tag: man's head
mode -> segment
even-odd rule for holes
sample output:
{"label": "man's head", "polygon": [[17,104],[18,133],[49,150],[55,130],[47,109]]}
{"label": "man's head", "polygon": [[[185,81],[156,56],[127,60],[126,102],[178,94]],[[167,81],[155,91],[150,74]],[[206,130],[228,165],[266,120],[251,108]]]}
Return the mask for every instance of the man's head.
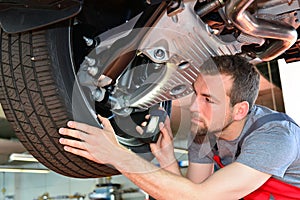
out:
{"label": "man's head", "polygon": [[216,75],[221,74],[231,76],[233,81],[232,87],[229,95],[231,104],[233,106],[237,103],[244,101],[248,101],[250,109],[253,105],[257,97],[259,89],[259,83],[260,77],[255,67],[251,64],[244,58],[240,56],[222,56],[214,57],[203,64],[200,69],[202,75]]}
{"label": "man's head", "polygon": [[239,121],[245,118],[250,109],[253,105],[257,97],[259,88],[259,74],[253,65],[249,64],[246,59],[239,56],[218,56],[220,57],[215,57],[203,64],[200,68],[200,73],[194,85],[194,88],[196,96],[190,108],[192,115],[192,131],[203,135],[207,132],[219,133],[230,127],[232,123]]}

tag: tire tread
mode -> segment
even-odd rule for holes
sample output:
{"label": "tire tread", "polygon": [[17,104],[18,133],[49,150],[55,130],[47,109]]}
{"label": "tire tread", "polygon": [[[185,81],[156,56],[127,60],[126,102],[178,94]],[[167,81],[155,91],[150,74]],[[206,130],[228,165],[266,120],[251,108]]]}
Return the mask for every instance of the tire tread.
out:
{"label": "tire tread", "polygon": [[62,146],[58,141],[59,139],[58,128],[64,126],[69,118],[65,105],[62,101],[58,92],[51,69],[51,62],[47,46],[46,34],[45,30],[24,33],[20,34],[10,35],[5,33],[1,30],[1,50],[0,88],[0,101],[7,119],[12,125],[18,138],[29,152],[43,164],[50,169],[56,172],[66,176],[82,178],[102,177],[119,173],[112,168],[102,165],[97,164],[64,151]]}

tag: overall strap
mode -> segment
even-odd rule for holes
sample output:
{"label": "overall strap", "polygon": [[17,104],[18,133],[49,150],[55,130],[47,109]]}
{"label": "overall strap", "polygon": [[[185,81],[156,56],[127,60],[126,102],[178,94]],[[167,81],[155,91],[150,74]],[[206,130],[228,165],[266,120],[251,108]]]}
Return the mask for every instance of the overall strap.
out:
{"label": "overall strap", "polygon": [[265,124],[266,123],[273,121],[283,121],[285,120],[291,122],[297,126],[299,127],[299,125],[290,117],[287,114],[283,113],[271,113],[273,114],[268,114],[264,116],[257,119],[250,127],[244,135],[243,135],[238,144],[237,152],[236,153],[235,158],[237,158],[240,153],[241,149],[241,146],[245,138],[251,133],[255,130],[259,128]]}

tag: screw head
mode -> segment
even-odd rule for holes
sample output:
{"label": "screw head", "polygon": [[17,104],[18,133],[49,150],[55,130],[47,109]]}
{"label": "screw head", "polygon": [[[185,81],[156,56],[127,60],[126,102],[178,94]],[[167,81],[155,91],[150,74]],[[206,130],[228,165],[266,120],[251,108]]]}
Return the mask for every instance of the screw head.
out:
{"label": "screw head", "polygon": [[162,60],[165,56],[165,51],[161,49],[156,49],[154,52],[154,57],[157,59]]}

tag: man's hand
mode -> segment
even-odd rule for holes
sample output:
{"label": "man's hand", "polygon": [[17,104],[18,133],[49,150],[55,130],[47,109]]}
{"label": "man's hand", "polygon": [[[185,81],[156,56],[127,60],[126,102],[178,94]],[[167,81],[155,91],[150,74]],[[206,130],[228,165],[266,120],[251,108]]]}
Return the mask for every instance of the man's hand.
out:
{"label": "man's hand", "polygon": [[117,140],[113,128],[108,119],[104,118],[99,115],[99,119],[103,125],[103,129],[102,129],[85,124],[72,121],[68,121],[67,126],[70,128],[60,128],[59,131],[60,134],[74,138],[75,139],[60,138],[59,142],[64,145],[65,150],[72,153],[86,158],[99,163],[105,164],[109,164],[113,161],[119,160],[118,150],[124,150],[126,147],[121,146]]}
{"label": "man's hand", "polygon": [[[161,133],[156,143],[150,143],[150,147],[153,154],[155,156],[161,167],[171,172],[178,174],[180,174],[178,164],[177,166],[177,161],[174,154],[173,135],[170,125],[170,120],[168,116],[167,116],[165,121],[163,124],[162,121],[159,125],[160,133]],[[137,126],[137,131],[142,134],[143,133],[143,129],[142,127],[144,127],[148,124],[145,122],[141,124],[142,128],[141,126]],[[146,120],[150,119],[150,115],[146,115]],[[159,108],[162,109],[164,108]]]}
{"label": "man's hand", "polygon": [[151,150],[153,154],[156,158],[160,164],[162,168],[164,168],[176,161],[174,153],[173,136],[170,126],[170,120],[168,116],[165,121],[165,123],[160,123],[159,126],[161,133],[156,143],[151,143],[150,146]]}

